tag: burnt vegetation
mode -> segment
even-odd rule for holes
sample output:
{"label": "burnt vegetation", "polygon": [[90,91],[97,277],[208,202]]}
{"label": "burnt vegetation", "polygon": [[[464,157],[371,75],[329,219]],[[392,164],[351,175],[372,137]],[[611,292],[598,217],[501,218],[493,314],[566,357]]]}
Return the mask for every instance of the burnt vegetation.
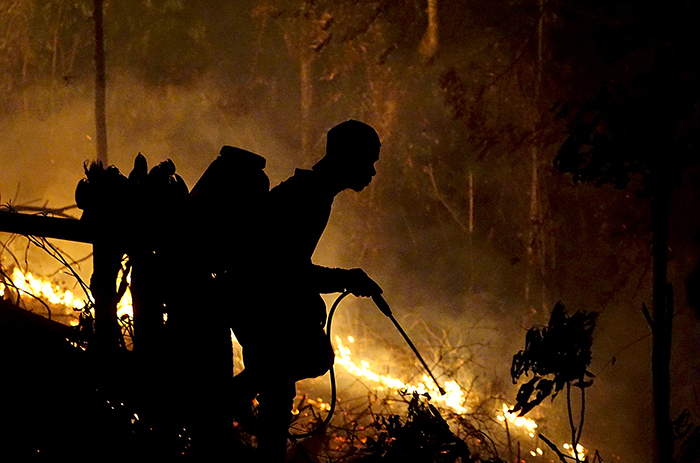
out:
{"label": "burnt vegetation", "polygon": [[[593,375],[588,369],[592,359],[593,333],[599,313],[579,311],[569,316],[563,304],[559,302],[554,307],[548,325],[531,327],[526,333],[525,348],[514,355],[511,368],[511,377],[514,384],[524,375],[532,374],[534,376],[519,387],[513,412],[518,412],[522,417],[551,395],[551,401],[566,387],[567,411],[571,433],[571,447],[576,450],[581,439],[584,421],[586,388],[591,387]],[[579,389],[581,400],[579,421],[575,423],[572,405],[572,387]],[[541,433],[540,438],[551,447],[563,463],[567,460],[560,449]],[[574,453],[574,460],[578,462],[581,458],[577,449]]]}
{"label": "burnt vegetation", "polygon": [[517,353],[512,359],[511,376],[515,384],[523,375],[533,374],[533,377],[520,387],[513,412],[518,412],[522,417],[551,394],[553,399],[567,384],[583,389],[591,385],[593,375],[587,369],[592,359],[592,336],[598,314],[594,313],[577,312],[570,316],[567,315],[563,304],[559,303],[554,307],[547,326],[531,328],[526,334],[525,349]]}

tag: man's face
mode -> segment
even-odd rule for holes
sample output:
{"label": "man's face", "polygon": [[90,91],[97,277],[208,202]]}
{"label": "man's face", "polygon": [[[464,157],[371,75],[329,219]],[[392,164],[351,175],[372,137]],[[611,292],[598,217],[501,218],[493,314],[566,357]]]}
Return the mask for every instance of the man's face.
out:
{"label": "man's face", "polygon": [[349,166],[349,172],[347,172],[347,176],[349,184],[349,188],[357,192],[361,191],[370,184],[371,180],[376,174],[375,164],[379,157],[380,148],[376,147],[369,152],[365,153],[361,156],[361,159]]}

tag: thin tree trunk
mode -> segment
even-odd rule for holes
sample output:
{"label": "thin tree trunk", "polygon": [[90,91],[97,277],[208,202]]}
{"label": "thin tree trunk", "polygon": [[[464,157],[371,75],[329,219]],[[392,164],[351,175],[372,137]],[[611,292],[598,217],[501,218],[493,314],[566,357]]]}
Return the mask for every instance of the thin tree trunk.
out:
{"label": "thin tree trunk", "polygon": [[535,268],[539,267],[538,263],[539,245],[538,247],[540,222],[538,192],[539,188],[538,161],[539,161],[538,150],[536,146],[531,146],[531,177],[530,194],[529,225],[530,229],[527,252],[528,254],[528,271],[529,275],[526,290],[526,300],[530,300],[533,295],[531,292],[534,281]]}
{"label": "thin tree trunk", "polygon": [[116,281],[120,269],[121,253],[117,251],[109,243],[96,243],[93,248],[93,274],[89,285],[95,301],[95,343],[96,351],[100,353],[107,352],[113,352],[124,345],[121,336],[121,330],[116,316],[117,300]]}
{"label": "thin tree trunk", "polygon": [[672,188],[667,178],[663,178],[658,182],[651,204],[653,236],[652,241],[653,265],[653,321],[652,372],[655,426],[656,430],[657,451],[656,460],[661,463],[672,462],[673,452],[673,435],[670,416],[670,396],[671,392],[670,377],[670,366],[672,331],[672,293],[667,281],[667,261],[668,229],[670,202]]}
{"label": "thin tree trunk", "polygon": [[52,62],[51,66],[52,74],[52,81],[53,79],[55,82],[57,70],[59,43],[59,36],[61,29],[61,25],[63,13],[63,8],[64,4],[62,2],[59,6],[57,17],[56,24],[54,31],[52,43]]}
{"label": "thin tree trunk", "polygon": [[[528,264],[526,281],[525,296],[526,301],[531,301],[531,305],[538,313],[542,312],[544,316],[548,317],[547,311],[545,278],[546,268],[546,236],[543,223],[542,202],[540,195],[540,176],[539,167],[540,159],[539,146],[532,144],[531,149],[531,159],[532,163],[530,197],[530,233],[527,251],[528,255]],[[542,81],[544,58],[543,54],[544,30],[544,0],[538,0],[539,14],[537,33],[537,58],[535,70],[535,80],[533,114],[531,119],[533,132],[537,129],[541,118],[539,107]],[[538,302],[534,294],[535,274],[539,275],[540,285],[540,296]]]}
{"label": "thin tree trunk", "polygon": [[94,57],[95,67],[95,112],[96,132],[97,154],[97,160],[106,166],[108,165],[107,148],[106,111],[106,82],[104,41],[103,18],[103,0],[94,0],[94,10],[93,14],[95,31],[95,53]]}
{"label": "thin tree trunk", "polygon": [[538,24],[537,31],[537,71],[536,80],[537,84],[536,91],[538,98],[541,86],[543,71],[542,72],[543,54],[544,30],[544,0],[538,0],[539,14]]}
{"label": "thin tree trunk", "polygon": [[474,189],[473,172],[470,171],[468,176],[469,190],[469,241],[469,292],[472,293],[474,289],[475,274],[473,238],[474,226]]}
{"label": "thin tree trunk", "polygon": [[438,48],[438,0],[427,0],[428,27],[421,41],[419,51],[425,58],[429,59],[434,56]]}
{"label": "thin tree trunk", "polygon": [[309,146],[311,121],[310,120],[313,102],[313,94],[312,65],[314,58],[312,52],[305,50],[302,46],[300,76],[301,96],[301,141],[302,155],[304,160],[309,159]]}
{"label": "thin tree trunk", "polygon": [[[109,244],[98,243],[93,246],[93,264],[94,268],[90,287],[95,299],[95,337],[98,351],[107,351],[119,346],[119,338],[120,332],[116,314],[116,279],[119,269],[121,256],[114,253]],[[103,0],[94,0],[94,8],[93,12],[95,39],[95,112],[97,155],[97,161],[102,163],[106,167],[108,163],[107,151],[105,102],[106,89],[103,24]]]}

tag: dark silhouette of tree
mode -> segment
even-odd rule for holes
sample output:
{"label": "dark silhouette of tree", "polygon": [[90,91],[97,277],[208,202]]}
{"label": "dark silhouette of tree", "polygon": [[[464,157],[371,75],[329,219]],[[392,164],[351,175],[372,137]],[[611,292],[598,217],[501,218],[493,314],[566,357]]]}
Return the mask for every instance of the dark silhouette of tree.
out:
{"label": "dark silhouette of tree", "polygon": [[[581,311],[568,315],[563,304],[559,301],[553,309],[547,326],[535,326],[527,331],[525,348],[514,355],[511,368],[511,378],[515,384],[522,375],[533,374],[532,378],[520,386],[512,412],[519,412],[520,417],[524,415],[551,395],[552,400],[566,387],[567,406],[573,449],[576,449],[581,437],[585,410],[585,389],[591,385],[593,376],[587,369],[591,361],[592,334],[595,328],[598,313]],[[571,399],[571,386],[581,389],[581,408],[578,426],[574,423]],[[545,437],[539,436],[565,461],[560,450]],[[574,450],[574,460],[580,461],[578,451]]]}
{"label": "dark silhouette of tree", "polygon": [[673,437],[670,416],[670,364],[672,317],[671,291],[667,281],[667,250],[669,214],[672,193],[679,184],[681,172],[698,164],[697,153],[700,130],[697,56],[690,48],[693,28],[691,23],[697,16],[697,5],[679,1],[662,6],[637,3],[620,5],[628,14],[614,26],[603,22],[594,32],[607,62],[619,68],[617,79],[606,82],[597,97],[581,106],[569,126],[569,136],[561,147],[554,164],[562,172],[572,173],[575,181],[599,185],[610,183],[621,189],[633,184],[641,194],[649,199],[652,218],[653,291],[653,312],[646,314],[653,333],[652,367],[657,445],[657,461],[672,461]]}

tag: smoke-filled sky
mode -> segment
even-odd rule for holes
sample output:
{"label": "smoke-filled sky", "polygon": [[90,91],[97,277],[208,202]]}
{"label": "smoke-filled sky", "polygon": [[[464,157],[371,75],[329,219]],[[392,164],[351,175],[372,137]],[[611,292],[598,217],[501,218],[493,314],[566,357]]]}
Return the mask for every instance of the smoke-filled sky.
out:
{"label": "smoke-filled sky", "polygon": [[[330,223],[314,258],[321,265],[364,268],[384,287],[387,298],[407,323],[417,318],[460,343],[479,345],[476,362],[495,392],[514,399],[516,390],[509,380],[510,356],[523,347],[526,329],[543,322],[558,300],[572,310],[595,310],[601,313],[593,344],[593,385],[588,391],[583,443],[610,461],[649,461],[653,436],[649,328],[641,311],[642,303],[651,304],[650,203],[634,182],[626,189],[573,183],[570,175],[557,172],[552,164],[573,113],[558,120],[549,109],[566,103],[582,103],[610,83],[629,84],[651,67],[640,41],[628,40],[635,25],[623,5],[610,6],[593,2],[430,2],[382,2],[270,2],[174,1],[144,2],[133,0],[127,4],[105,3],[108,161],[127,175],[138,152],[145,154],[150,167],[170,157],[190,189],[223,145],[234,145],[264,155],[272,186],[290,176],[296,167],[309,168],[323,153],[325,131],[350,117],[375,125],[384,145],[373,185],[358,195],[347,191],[338,197]],[[19,8],[0,1],[2,48],[0,98],[0,199],[3,204],[69,206],[85,162],[95,158],[91,2],[28,2]],[[686,174],[674,197],[671,225],[669,277],[677,293],[673,363],[673,414],[687,409],[700,414],[696,397],[698,320],[685,298],[687,276],[697,263],[698,197],[696,177]],[[543,409],[547,422],[562,423],[563,397]]]}

